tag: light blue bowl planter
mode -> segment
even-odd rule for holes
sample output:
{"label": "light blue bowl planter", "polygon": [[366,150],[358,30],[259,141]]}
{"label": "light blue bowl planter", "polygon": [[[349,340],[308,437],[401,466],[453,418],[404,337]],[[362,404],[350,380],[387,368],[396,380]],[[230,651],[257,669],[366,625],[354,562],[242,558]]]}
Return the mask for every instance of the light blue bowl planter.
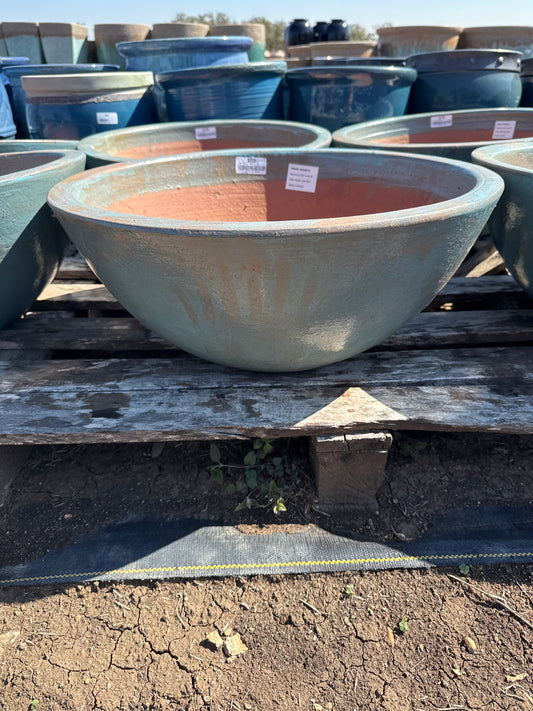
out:
{"label": "light blue bowl planter", "polygon": [[8,81],[7,90],[13,112],[13,116],[17,130],[17,138],[24,139],[30,138],[26,118],[26,105],[25,94],[22,84],[22,77],[26,75],[43,75],[70,74],[117,71],[119,66],[102,64],[49,64],[26,64],[14,66],[7,66],[2,70]]}
{"label": "light blue bowl planter", "polygon": [[263,149],[256,152],[252,160],[236,151],[213,152],[101,167],[62,182],[49,193],[49,202],[62,225],[105,285],[132,315],[163,337],[197,356],[225,365],[261,371],[299,371],[340,361],[379,343],[424,307],[451,277],[474,242],[503,189],[503,181],[492,172],[463,162],[389,152],[334,150]]}
{"label": "light blue bowl planter", "polygon": [[273,147],[299,148],[309,150],[328,147],[332,141],[330,132],[318,126],[287,121],[257,120],[216,120],[212,121],[172,122],[111,131],[87,137],[78,143],[78,148],[87,154],[87,169],[117,162],[134,162],[145,159],[195,152],[206,152],[216,150],[254,150]]}
{"label": "light blue bowl planter", "polygon": [[249,37],[187,37],[177,38],[122,42],[116,44],[117,51],[125,58],[127,71],[151,71],[155,74],[188,68],[226,64],[236,64],[248,62],[248,50],[254,41]]}
{"label": "light blue bowl planter", "polygon": [[489,221],[490,229],[495,245],[503,258],[507,268],[515,279],[533,299],[533,139],[484,147],[475,150],[471,155],[474,163],[487,167],[501,176],[505,183],[505,190]]}
{"label": "light blue bowl planter", "polygon": [[343,126],[365,121],[402,115],[405,113],[411,87],[416,77],[416,70],[399,66],[380,66],[354,65],[352,66],[330,66],[293,69],[286,73],[288,88],[288,119],[317,124],[333,131]]}
{"label": "light blue bowl planter", "polygon": [[151,72],[102,72],[90,74],[40,76],[24,76],[22,81],[26,96],[26,115],[30,137],[34,139],[63,139],[76,140],[95,133],[112,129],[157,122],[158,118],[153,92],[153,76]]}
{"label": "light blue bowl planter", "polygon": [[185,121],[215,119],[284,119],[282,81],[286,71],[286,62],[281,61],[277,62],[268,61],[255,63],[221,66],[213,66],[158,74],[156,78],[163,90],[169,121]]}
{"label": "light blue bowl planter", "polygon": [[0,222],[0,329],[14,321],[26,311],[41,292],[53,278],[61,261],[68,239],[47,204],[47,194],[55,184],[66,178],[84,170],[85,155],[78,151],[42,151],[6,153],[0,154],[0,203],[6,214]]}

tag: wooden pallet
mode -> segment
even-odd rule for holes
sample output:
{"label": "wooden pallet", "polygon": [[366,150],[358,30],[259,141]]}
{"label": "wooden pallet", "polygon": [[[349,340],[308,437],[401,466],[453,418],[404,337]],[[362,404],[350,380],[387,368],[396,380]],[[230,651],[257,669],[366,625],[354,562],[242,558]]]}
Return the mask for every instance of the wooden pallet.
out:
{"label": "wooden pallet", "polygon": [[332,511],[345,507],[375,507],[375,494],[381,482],[392,430],[422,430],[533,433],[533,303],[508,275],[452,279],[431,305],[378,347],[349,360],[304,373],[262,374],[217,366],[190,356],[157,336],[128,315],[79,258],[68,259],[53,284],[43,294],[26,317],[0,333],[0,443],[4,445],[4,473],[0,475],[0,495],[27,446],[46,443],[137,442],[304,436],[310,438],[320,507]]}

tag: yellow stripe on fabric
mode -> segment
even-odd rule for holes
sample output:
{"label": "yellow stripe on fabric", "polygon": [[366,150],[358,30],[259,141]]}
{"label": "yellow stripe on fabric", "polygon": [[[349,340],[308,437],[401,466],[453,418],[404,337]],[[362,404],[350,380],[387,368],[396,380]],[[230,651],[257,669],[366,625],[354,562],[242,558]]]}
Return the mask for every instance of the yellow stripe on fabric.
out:
{"label": "yellow stripe on fabric", "polygon": [[184,572],[207,572],[226,571],[238,569],[253,570],[268,568],[304,568],[318,566],[354,565],[378,563],[395,563],[419,561],[435,562],[440,561],[455,561],[461,559],[475,560],[493,558],[508,558],[533,557],[533,552],[519,552],[511,553],[500,553],[450,554],[351,559],[300,561],[269,563],[243,563],[181,566],[129,569],[118,569],[107,571],[99,571],[19,578],[0,580],[0,584],[43,581],[44,582],[71,577],[93,578],[97,576],[119,575],[129,575],[153,573]]}

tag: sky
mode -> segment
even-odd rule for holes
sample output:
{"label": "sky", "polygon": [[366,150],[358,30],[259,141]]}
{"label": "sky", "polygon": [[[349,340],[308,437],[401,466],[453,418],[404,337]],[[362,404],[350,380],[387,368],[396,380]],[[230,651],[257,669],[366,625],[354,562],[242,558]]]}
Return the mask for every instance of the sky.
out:
{"label": "sky", "polygon": [[533,0],[502,0],[498,2],[483,0],[372,0],[368,2],[347,3],[340,0],[330,0],[326,3],[321,0],[271,0],[253,5],[246,0],[196,0],[186,3],[169,0],[158,0],[153,4],[144,0],[87,0],[83,2],[73,2],[69,0],[25,0],[21,5],[3,0],[0,21],[67,22],[79,22],[89,27],[89,37],[93,38],[92,27],[98,23],[138,23],[150,25],[173,20],[178,11],[194,15],[210,12],[224,12],[235,22],[247,21],[254,16],[263,16],[272,21],[282,20],[288,23],[295,18],[305,18],[312,22],[340,17],[349,23],[358,24],[372,30],[387,22],[396,25],[449,25],[463,27],[498,25],[522,25],[533,26]]}

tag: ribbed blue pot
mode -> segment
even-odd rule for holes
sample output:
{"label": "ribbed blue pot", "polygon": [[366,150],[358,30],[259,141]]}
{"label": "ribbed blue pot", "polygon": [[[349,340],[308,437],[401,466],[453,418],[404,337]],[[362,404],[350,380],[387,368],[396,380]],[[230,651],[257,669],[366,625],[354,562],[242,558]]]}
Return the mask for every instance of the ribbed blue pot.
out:
{"label": "ribbed blue pot", "polygon": [[282,81],[286,71],[286,62],[264,62],[201,68],[158,74],[157,79],[164,91],[169,121],[183,121],[217,119],[283,119],[283,104]]}
{"label": "ribbed blue pot", "polygon": [[215,37],[194,37],[148,40],[116,43],[117,51],[126,59],[126,70],[131,71],[151,71],[155,74],[189,68],[228,64],[248,63],[248,51],[253,43],[252,37]]}
{"label": "ribbed blue pot", "polygon": [[7,66],[2,70],[8,81],[7,89],[17,133],[17,138],[25,139],[30,138],[26,118],[26,109],[25,94],[21,80],[22,76],[31,75],[43,75],[70,74],[117,71],[119,66],[102,64],[42,64],[36,65],[25,64],[14,66]]}
{"label": "ribbed blue pot", "polygon": [[460,50],[418,54],[406,58],[406,64],[417,70],[417,77],[411,90],[407,112],[414,113],[501,107],[514,108],[519,105],[522,91],[522,85],[520,79],[520,53],[507,50],[464,49]]}
{"label": "ribbed blue pot", "polygon": [[333,131],[344,126],[370,120],[403,115],[406,110],[410,89],[416,77],[416,70],[405,67],[385,67],[362,65],[346,66],[316,67],[294,69],[287,72],[286,76],[289,93],[289,118],[292,120],[317,124]]}

